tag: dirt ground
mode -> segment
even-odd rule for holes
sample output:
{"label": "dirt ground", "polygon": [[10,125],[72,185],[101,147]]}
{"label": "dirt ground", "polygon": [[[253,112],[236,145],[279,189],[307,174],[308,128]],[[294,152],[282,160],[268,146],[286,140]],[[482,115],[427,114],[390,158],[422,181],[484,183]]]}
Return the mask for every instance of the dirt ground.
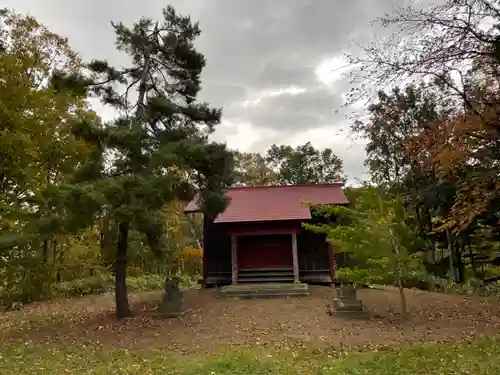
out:
{"label": "dirt ground", "polygon": [[190,290],[185,292],[186,315],[180,318],[161,320],[153,318],[153,311],[160,297],[160,293],[146,293],[132,297],[135,316],[123,321],[116,321],[112,314],[113,296],[96,296],[70,300],[59,300],[26,307],[21,312],[11,312],[0,315],[0,337],[1,341],[57,342],[92,341],[104,346],[135,349],[148,348],[164,348],[177,354],[208,354],[220,349],[232,347],[248,347],[259,345],[285,349],[289,346],[304,345],[333,348],[385,345],[419,341],[466,341],[478,335],[496,335],[500,333],[500,300],[441,294],[411,290],[407,291],[409,315],[404,321],[399,314],[399,298],[396,289],[368,289],[358,292],[368,313],[365,318],[347,318],[328,315],[326,305],[331,304],[334,293],[333,289],[326,287],[310,287],[311,295],[307,297],[279,299],[225,300],[218,296],[216,290]]}

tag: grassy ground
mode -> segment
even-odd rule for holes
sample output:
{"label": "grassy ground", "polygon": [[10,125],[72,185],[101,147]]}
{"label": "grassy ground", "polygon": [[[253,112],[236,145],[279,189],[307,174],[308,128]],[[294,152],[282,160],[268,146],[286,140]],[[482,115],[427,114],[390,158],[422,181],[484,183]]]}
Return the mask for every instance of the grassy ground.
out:
{"label": "grassy ground", "polygon": [[496,298],[481,298],[412,291],[407,293],[410,312],[404,320],[398,313],[399,306],[398,293],[394,289],[366,290],[359,292],[368,315],[359,319],[327,315],[327,304],[331,303],[334,291],[325,287],[310,287],[311,295],[303,298],[257,300],[228,300],[220,298],[215,290],[190,290],[185,293],[186,314],[180,318],[163,320],[154,318],[153,311],[161,297],[161,292],[140,293],[131,296],[135,316],[118,322],[113,315],[114,298],[110,295],[55,300],[29,305],[18,311],[0,314],[0,374],[205,374],[210,375],[233,374],[306,374],[311,375],[320,374],[437,374],[500,374],[500,338],[500,301]]}
{"label": "grassy ground", "polygon": [[74,345],[70,347],[60,347],[49,345],[0,346],[0,374],[14,374],[53,375],[66,374],[123,374],[236,375],[259,375],[263,374],[276,375],[298,374],[339,375],[383,374],[414,375],[451,375],[464,374],[491,375],[500,373],[500,341],[482,339],[458,345],[448,344],[435,344],[415,345],[396,348],[387,348],[364,352],[347,354],[307,349],[300,352],[266,352],[262,350],[254,350],[237,353],[225,352],[203,358],[197,357],[186,357],[181,360],[170,357],[164,350],[141,350],[137,351],[117,350],[108,352],[97,346]]}

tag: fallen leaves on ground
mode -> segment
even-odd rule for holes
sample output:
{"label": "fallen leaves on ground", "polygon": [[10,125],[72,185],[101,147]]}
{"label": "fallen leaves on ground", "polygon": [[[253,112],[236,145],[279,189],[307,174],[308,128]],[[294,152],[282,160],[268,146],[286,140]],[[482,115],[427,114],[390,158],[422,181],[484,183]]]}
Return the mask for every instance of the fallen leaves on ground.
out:
{"label": "fallen leaves on ground", "polygon": [[258,300],[227,300],[219,298],[214,290],[190,290],[185,293],[186,314],[180,318],[161,320],[153,317],[153,311],[161,296],[158,292],[135,295],[131,299],[136,313],[134,317],[118,321],[113,317],[113,296],[82,297],[78,300],[61,300],[38,304],[21,311],[0,315],[0,339],[11,342],[94,343],[111,348],[140,349],[164,348],[173,353],[182,354],[209,354],[228,347],[252,348],[257,347],[278,349],[297,353],[303,348],[314,346],[334,352],[412,342],[441,342],[468,341],[479,335],[492,335],[500,333],[500,302],[494,299],[441,294],[410,290],[407,294],[410,312],[405,319],[399,313],[399,301],[397,291],[390,288],[379,290],[363,290],[358,293],[369,313],[365,319],[353,319],[327,315],[326,305],[331,304],[334,293],[330,287],[311,287],[310,297]]}

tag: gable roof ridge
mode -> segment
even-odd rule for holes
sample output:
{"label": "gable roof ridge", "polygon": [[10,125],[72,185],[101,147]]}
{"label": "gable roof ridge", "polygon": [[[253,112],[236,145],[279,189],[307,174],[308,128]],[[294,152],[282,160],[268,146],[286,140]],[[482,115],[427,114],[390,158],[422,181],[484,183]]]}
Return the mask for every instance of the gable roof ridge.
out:
{"label": "gable roof ridge", "polygon": [[229,191],[242,190],[264,189],[285,188],[309,187],[325,187],[342,186],[346,185],[342,182],[332,182],[330,183],[316,183],[294,184],[290,184],[270,185],[266,185],[244,186],[237,186],[228,188],[223,190]]}

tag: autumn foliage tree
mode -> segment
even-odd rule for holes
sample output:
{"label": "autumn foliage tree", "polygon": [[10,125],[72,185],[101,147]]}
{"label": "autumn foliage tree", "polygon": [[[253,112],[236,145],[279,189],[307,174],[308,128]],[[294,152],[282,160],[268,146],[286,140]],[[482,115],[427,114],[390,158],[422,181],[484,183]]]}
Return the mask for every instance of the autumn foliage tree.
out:
{"label": "autumn foliage tree", "polygon": [[500,22],[500,2],[487,0],[468,0],[462,1],[448,0],[441,4],[434,6],[415,5],[398,9],[377,20],[377,24],[395,29],[391,37],[362,46],[363,54],[349,56],[350,62],[360,67],[353,71],[352,82],[366,82],[351,92],[350,101],[355,101],[369,94],[374,89],[405,81],[418,81],[427,87],[446,90],[448,104],[453,104],[456,111],[452,117],[441,122],[441,127],[447,126],[446,134],[454,136],[446,140],[447,146],[437,144],[441,157],[438,161],[440,172],[444,172],[451,166],[476,164],[469,172],[468,178],[462,179],[453,209],[449,217],[451,226],[465,228],[472,224],[476,216],[496,206],[498,200],[497,191],[498,176],[493,172],[498,162],[499,109],[496,97],[499,89],[498,70],[500,60],[498,52],[498,26]]}
{"label": "autumn foliage tree", "polygon": [[[363,53],[349,56],[350,62],[357,66],[351,76],[354,87],[348,102],[371,97],[371,92],[385,90],[369,108],[370,120],[364,124],[359,123],[352,129],[368,139],[368,160],[373,176],[380,181],[397,180],[396,189],[404,196],[406,206],[414,211],[421,235],[426,241],[431,261],[439,263],[435,256],[437,249],[445,250],[448,255],[442,261],[448,263],[454,281],[464,282],[464,257],[468,257],[470,263],[479,253],[479,248],[472,245],[471,239],[479,234],[491,233],[498,221],[499,198],[498,191],[500,177],[498,173],[499,154],[498,91],[498,27],[500,19],[500,5],[499,1],[475,0],[456,1],[450,0],[434,6],[418,4],[397,9],[375,21],[380,25],[395,30],[390,36],[361,47]],[[404,90],[416,92],[424,101],[412,99],[411,107],[403,103],[412,97],[404,94],[404,101],[398,100],[400,89],[389,88],[411,81]],[[415,125],[409,133],[403,131],[411,118]],[[397,178],[390,177],[388,170],[394,171],[397,166]],[[493,238],[485,237],[491,250]],[[491,261],[491,251],[488,256],[482,255]]]}
{"label": "autumn foliage tree", "polygon": [[367,156],[365,163],[369,169],[371,180],[375,183],[395,186],[404,182],[408,175],[409,170],[413,168],[413,158],[407,151],[407,140],[419,133],[442,116],[443,108],[438,109],[437,96],[423,87],[409,85],[401,89],[397,87],[388,92],[379,91],[375,102],[368,107],[369,119],[365,121],[356,120],[351,128],[354,133],[369,141],[366,148]]}

